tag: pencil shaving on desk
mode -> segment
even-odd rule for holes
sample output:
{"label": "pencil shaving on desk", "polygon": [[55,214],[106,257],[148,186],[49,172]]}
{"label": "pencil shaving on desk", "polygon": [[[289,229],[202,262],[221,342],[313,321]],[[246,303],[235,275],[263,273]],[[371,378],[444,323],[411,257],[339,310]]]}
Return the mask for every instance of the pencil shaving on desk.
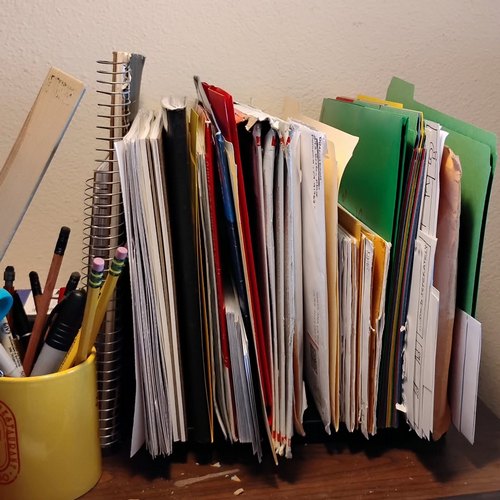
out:
{"label": "pencil shaving on desk", "polygon": [[[182,487],[189,486],[196,483],[207,480],[222,477],[227,473],[223,471],[223,472],[212,473],[201,476],[197,476],[190,478],[175,481],[174,484],[177,487]],[[231,474],[235,473],[239,471],[239,469],[234,469],[226,472]]]}

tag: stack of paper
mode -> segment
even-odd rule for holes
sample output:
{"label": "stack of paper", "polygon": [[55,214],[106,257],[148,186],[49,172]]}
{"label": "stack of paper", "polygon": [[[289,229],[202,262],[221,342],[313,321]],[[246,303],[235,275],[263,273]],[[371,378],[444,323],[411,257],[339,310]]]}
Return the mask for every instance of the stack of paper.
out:
{"label": "stack of paper", "polygon": [[128,238],[129,262],[132,288],[135,354],[136,394],[134,425],[131,455],[135,454],[144,442],[153,456],[172,453],[172,441],[186,441],[186,432],[178,340],[178,333],[168,215],[165,199],[164,165],[159,142],[163,127],[162,115],[141,111],[124,139],[116,144]]}
{"label": "stack of paper", "polygon": [[[361,138],[340,187],[339,203],[392,245],[385,306],[387,318],[381,340],[380,373],[375,382],[378,386],[377,423],[378,427],[397,426],[401,412],[420,437],[441,436],[447,429],[447,389],[453,335],[454,297],[457,292],[457,306],[464,307],[469,314],[474,314],[482,242],[487,205],[496,158],[496,141],[492,135],[420,104],[413,100],[413,86],[394,78],[387,95],[389,102],[360,95],[357,99],[324,99],[321,119]],[[345,372],[342,378],[345,393],[356,397],[355,418],[361,421],[361,430],[365,432],[364,418],[366,406],[365,356],[367,337],[364,285],[368,286],[371,245],[351,231],[340,235],[339,248],[347,265],[355,251],[359,251],[358,292],[358,361],[361,365],[354,393]],[[352,286],[343,281],[348,272],[340,269],[342,299],[354,301]],[[460,180],[460,163],[453,153],[442,159],[445,142],[461,153],[463,176]],[[345,328],[355,319],[346,317],[348,302],[341,309],[341,321]],[[459,364],[477,362],[476,357],[461,353]],[[353,355],[343,359],[343,368],[352,371]],[[351,415],[351,399],[344,399],[344,415]],[[466,215],[458,222],[461,202]],[[347,345],[346,331],[340,333],[343,345]],[[440,181],[446,180],[444,193],[440,193]],[[466,270],[456,280],[457,268]],[[441,305],[439,288],[446,294]],[[458,233],[461,237],[457,255]],[[439,241],[440,226],[443,239]]]}
{"label": "stack of paper", "polygon": [[344,392],[341,391],[346,426],[351,431],[359,426],[365,437],[375,434],[377,427],[376,412],[378,400],[378,385],[382,344],[382,336],[384,328],[386,287],[389,267],[390,244],[384,240],[342,207],[339,207],[339,274],[341,281],[340,309],[342,322],[340,330],[345,352],[343,367]]}

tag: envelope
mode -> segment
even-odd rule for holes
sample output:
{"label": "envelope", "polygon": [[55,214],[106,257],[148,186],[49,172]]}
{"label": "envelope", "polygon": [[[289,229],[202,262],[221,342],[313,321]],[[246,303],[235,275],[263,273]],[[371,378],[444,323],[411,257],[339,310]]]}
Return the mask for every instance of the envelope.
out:
{"label": "envelope", "polygon": [[338,282],[338,254],[337,231],[338,222],[337,218],[338,190],[342,176],[353,154],[359,139],[355,136],[300,114],[297,107],[288,100],[284,111],[289,116],[308,126],[325,134],[327,145],[324,162],[325,210],[326,247],[327,257],[328,308],[329,322],[330,401],[332,420],[335,430],[338,431],[340,420],[340,364],[339,307]]}
{"label": "envelope", "polygon": [[304,311],[304,356],[305,374],[326,432],[330,433],[331,412],[330,389],[329,320],[328,305],[327,249],[325,206],[325,150],[327,146],[326,135],[298,122],[293,122],[300,132],[300,147],[302,178],[301,196],[302,200],[302,236]]}

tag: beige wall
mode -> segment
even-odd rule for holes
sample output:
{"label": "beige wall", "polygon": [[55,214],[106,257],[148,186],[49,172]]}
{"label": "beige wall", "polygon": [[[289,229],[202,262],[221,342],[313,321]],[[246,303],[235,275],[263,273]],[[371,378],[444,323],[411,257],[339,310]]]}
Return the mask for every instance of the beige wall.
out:
{"label": "beige wall", "polygon": [[[0,1],[0,165],[3,164],[50,64],[55,65],[83,80],[89,89],[1,266],[15,264],[18,285],[28,285],[27,273],[35,268],[44,280],[59,227],[67,224],[73,231],[61,274],[63,283],[72,271],[80,269],[82,230],[83,185],[94,167],[96,97],[95,93],[96,59],[108,58],[112,50],[136,51],[147,57],[143,80],[143,102],[153,106],[166,94],[193,96],[192,74],[224,87],[240,100],[249,101],[271,112],[278,112],[285,93],[299,98],[306,113],[317,117],[323,96],[350,95],[360,92],[382,96],[393,74],[416,83],[417,99],[499,134],[500,94],[498,79],[500,75],[500,1],[440,1],[402,2],[398,0],[352,2],[330,1],[201,1],[187,0],[147,2],[136,0],[107,1]],[[500,416],[500,301],[498,297],[500,285],[500,190],[498,182],[494,184],[485,245],[478,313],[484,329],[480,392]]]}

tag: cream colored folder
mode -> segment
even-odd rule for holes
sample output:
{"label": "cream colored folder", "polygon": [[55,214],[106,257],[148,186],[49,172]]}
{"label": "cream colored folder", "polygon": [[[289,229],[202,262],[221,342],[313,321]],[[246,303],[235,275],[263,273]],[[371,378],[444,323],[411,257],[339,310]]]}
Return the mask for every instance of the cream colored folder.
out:
{"label": "cream colored folder", "polygon": [[[373,264],[373,275],[370,318],[371,326],[370,348],[369,352],[368,403],[367,423],[368,433],[373,435],[376,431],[376,420],[375,416],[378,390],[378,377],[380,362],[381,343],[384,324],[385,294],[389,262],[390,244],[370,229],[345,209],[339,205],[339,224],[343,227],[360,243],[363,236],[372,242],[374,247]],[[357,387],[356,394],[356,400],[359,404],[361,393],[360,367],[357,368],[358,378],[355,382]],[[360,360],[360,352],[356,358]],[[359,407],[355,413],[359,415]],[[360,290],[360,282],[357,289]]]}

